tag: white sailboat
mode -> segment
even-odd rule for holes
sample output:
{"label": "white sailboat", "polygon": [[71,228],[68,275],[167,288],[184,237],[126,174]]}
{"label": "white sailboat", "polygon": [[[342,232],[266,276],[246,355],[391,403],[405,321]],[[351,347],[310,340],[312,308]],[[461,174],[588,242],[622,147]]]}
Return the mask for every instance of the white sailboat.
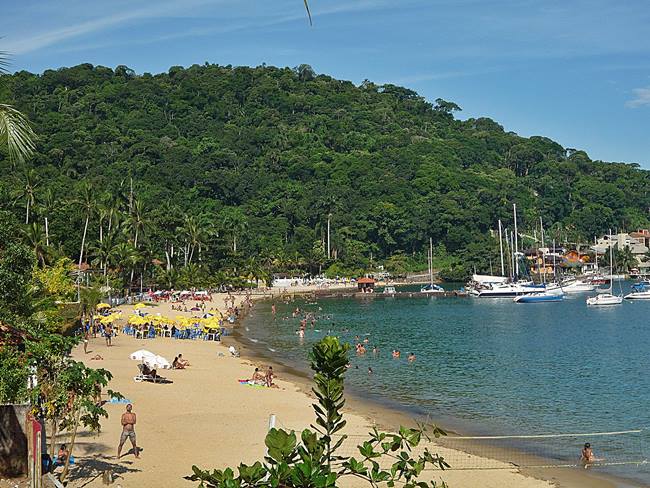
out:
{"label": "white sailboat", "polygon": [[420,290],[420,292],[426,294],[433,294],[444,293],[445,290],[440,286],[433,282],[433,266],[432,268],[433,253],[432,238],[430,238],[430,244],[428,252],[428,269],[429,273],[430,283],[424,286]]}
{"label": "white sailboat", "polygon": [[[623,297],[619,295],[613,295],[613,280],[610,275],[610,285],[608,291],[604,293],[601,293],[593,297],[587,298],[587,304],[593,306],[605,306],[622,304],[623,300]],[[610,273],[613,273],[613,251],[611,235],[611,228],[609,234],[609,239]]]}
{"label": "white sailboat", "polygon": [[578,279],[562,283],[562,287],[565,293],[570,294],[574,294],[581,293],[590,292],[594,291],[597,287],[597,285]]}

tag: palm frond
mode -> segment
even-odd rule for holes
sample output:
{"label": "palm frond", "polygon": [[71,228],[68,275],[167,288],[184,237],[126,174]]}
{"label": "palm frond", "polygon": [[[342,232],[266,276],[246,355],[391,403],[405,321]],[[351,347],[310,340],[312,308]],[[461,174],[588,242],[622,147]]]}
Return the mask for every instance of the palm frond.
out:
{"label": "palm frond", "polygon": [[308,2],[308,0],[304,0],[304,4],[307,12],[310,24],[311,27],[313,25],[312,20],[312,18]]}
{"label": "palm frond", "polygon": [[0,74],[4,74],[8,73],[9,59],[9,53],[8,53],[4,51],[0,51]]}
{"label": "palm frond", "polygon": [[20,112],[11,106],[4,104],[0,104],[0,145],[7,145],[9,152],[9,156],[12,161],[23,161],[34,152],[36,136],[31,127],[27,118]]}

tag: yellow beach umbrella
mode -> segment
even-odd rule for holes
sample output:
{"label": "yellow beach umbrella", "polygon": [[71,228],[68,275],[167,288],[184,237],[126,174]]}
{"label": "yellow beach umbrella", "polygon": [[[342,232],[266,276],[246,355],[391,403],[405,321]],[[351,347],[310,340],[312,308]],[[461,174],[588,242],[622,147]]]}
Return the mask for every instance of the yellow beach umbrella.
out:
{"label": "yellow beach umbrella", "polygon": [[134,309],[138,310],[139,309],[146,307],[147,306],[143,303],[137,303],[134,307]]}
{"label": "yellow beach umbrella", "polygon": [[111,307],[109,304],[105,303],[100,303],[96,305],[96,309],[99,310],[108,308],[112,308]]}

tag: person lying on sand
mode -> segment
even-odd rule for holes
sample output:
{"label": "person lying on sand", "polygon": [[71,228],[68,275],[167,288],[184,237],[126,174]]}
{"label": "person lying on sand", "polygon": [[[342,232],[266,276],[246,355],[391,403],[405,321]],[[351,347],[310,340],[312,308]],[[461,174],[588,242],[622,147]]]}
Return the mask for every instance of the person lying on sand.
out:
{"label": "person lying on sand", "polygon": [[97,354],[96,355],[90,358],[90,360],[103,360],[103,357],[101,355]]}

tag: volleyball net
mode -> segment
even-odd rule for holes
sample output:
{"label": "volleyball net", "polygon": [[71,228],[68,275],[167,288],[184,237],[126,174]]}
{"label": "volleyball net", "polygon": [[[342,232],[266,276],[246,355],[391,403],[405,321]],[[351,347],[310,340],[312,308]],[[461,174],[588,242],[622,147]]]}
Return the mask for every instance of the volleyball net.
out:
{"label": "volleyball net", "polygon": [[[503,469],[579,467],[586,465],[580,454],[586,442],[590,444],[594,458],[588,464],[593,467],[604,466],[643,465],[648,463],[647,449],[650,433],[642,429],[633,430],[581,433],[562,433],[531,435],[477,436],[456,436],[450,435],[428,440],[423,437],[418,446],[412,449],[412,458],[423,453],[425,449],[444,458],[450,470],[488,470]],[[352,456],[359,460],[360,454],[357,446],[370,439],[370,435],[360,435],[356,434],[349,434],[335,454],[347,457]],[[278,421],[276,427],[291,430]],[[301,429],[294,429],[298,435]]]}

